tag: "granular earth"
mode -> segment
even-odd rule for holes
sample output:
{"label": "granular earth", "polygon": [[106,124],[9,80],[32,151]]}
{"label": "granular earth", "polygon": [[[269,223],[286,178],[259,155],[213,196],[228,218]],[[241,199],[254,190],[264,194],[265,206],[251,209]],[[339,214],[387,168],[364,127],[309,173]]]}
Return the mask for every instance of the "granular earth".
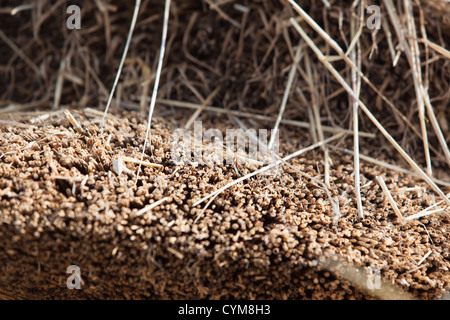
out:
{"label": "granular earth", "polygon": [[[144,161],[163,165],[159,168],[143,166],[136,185],[137,164],[125,162],[126,169],[118,177],[111,163],[120,155],[140,160],[146,130],[145,115],[130,111],[115,112],[108,117],[103,131],[98,128],[102,118],[90,110],[72,110],[73,116],[83,127],[76,129],[61,112],[37,119],[43,113],[15,115],[14,120],[31,124],[24,126],[13,125],[0,127],[0,290],[2,299],[109,299],[113,298],[140,299],[367,299],[387,297],[387,287],[397,293],[390,298],[403,297],[426,299],[440,299],[450,287],[450,266],[449,245],[450,222],[448,210],[405,223],[397,218],[374,177],[382,174],[404,218],[416,213],[438,201],[423,182],[414,177],[364,162],[361,167],[365,219],[358,220],[354,200],[353,157],[331,147],[331,196],[340,206],[341,217],[334,219],[330,201],[323,187],[298,172],[320,179],[323,172],[323,151],[309,151],[290,161],[292,167],[283,165],[277,174],[255,176],[220,193],[204,212],[204,203],[193,208],[192,203],[255,169],[245,165],[175,165],[171,158],[171,134],[176,126],[183,126],[189,114],[170,111],[153,120],[151,140]],[[308,131],[285,126],[280,131],[280,153],[286,155],[312,144]],[[376,139],[367,138],[361,146],[361,152],[389,162],[391,152],[379,149]],[[382,281],[381,289],[369,290],[366,281],[355,281],[346,274],[369,274],[369,270],[378,270]],[[66,268],[75,264],[81,268],[82,290],[68,290]],[[237,126],[230,120],[204,113],[203,126],[223,129]],[[135,214],[141,209],[166,197],[165,201],[142,215]],[[345,136],[337,145],[351,148],[352,136]]]}

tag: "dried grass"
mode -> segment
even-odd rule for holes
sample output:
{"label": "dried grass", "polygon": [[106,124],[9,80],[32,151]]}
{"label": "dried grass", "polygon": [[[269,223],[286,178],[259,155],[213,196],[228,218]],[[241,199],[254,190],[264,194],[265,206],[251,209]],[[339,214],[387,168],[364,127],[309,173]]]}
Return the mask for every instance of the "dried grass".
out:
{"label": "dried grass", "polygon": [[[32,4],[18,4],[7,0],[0,9],[3,25],[0,32],[0,73],[0,131],[23,130],[24,140],[9,151],[8,147],[20,134],[5,135],[12,141],[2,141],[0,161],[7,159],[19,163],[24,154],[39,144],[54,145],[56,138],[83,139],[93,146],[92,136],[101,136],[109,153],[113,132],[120,121],[117,115],[122,107],[141,111],[150,102],[141,158],[120,155],[121,161],[138,165],[134,186],[120,173],[135,174],[122,163],[117,178],[131,200],[138,195],[139,183],[147,180],[148,170],[163,169],[153,145],[152,116],[169,116],[176,124],[189,128],[196,119],[210,120],[219,115],[235,121],[241,126],[274,128],[267,148],[271,150],[277,132],[284,132],[290,155],[274,157],[275,163],[248,172],[248,168],[234,167],[235,177],[214,190],[205,190],[189,203],[190,210],[196,210],[191,229],[214,211],[222,193],[226,193],[255,176],[279,165],[323,187],[331,203],[335,228],[349,217],[340,213],[333,197],[351,197],[340,192],[333,171],[347,160],[338,150],[353,154],[352,203],[355,217],[362,221],[373,218],[374,213],[365,177],[366,161],[376,162],[378,170],[421,177],[431,188],[424,198],[433,199],[425,209],[400,207],[396,192],[387,187],[379,172],[376,176],[397,217],[412,224],[417,219],[447,219],[450,199],[444,192],[449,185],[450,152],[448,145],[450,137],[450,68],[450,5],[445,1],[422,0],[382,1],[382,30],[372,31],[365,27],[365,11],[370,1],[356,1],[351,5],[343,1],[304,1],[300,7],[295,1],[166,1],[136,0],[134,7],[127,1],[107,1],[77,2],[83,9],[83,30],[70,31],[65,28],[65,1],[40,0]],[[314,176],[287,161],[319,146],[322,152],[313,154],[322,159]],[[85,189],[89,176],[63,176],[56,169],[58,161],[52,159],[50,179],[69,183],[72,195]],[[74,136],[58,124],[48,137],[33,139],[33,131],[62,120],[61,112],[51,108],[64,110],[67,123],[77,132]],[[152,209],[171,206],[172,197],[161,197],[148,205],[140,205],[133,215],[151,219]],[[423,253],[417,267],[408,270],[405,274],[421,273],[429,258],[438,255],[434,249]],[[308,142],[297,136],[289,136],[288,127],[310,129]],[[166,250],[180,260],[185,259],[189,252],[170,246]],[[100,168],[114,166],[115,160],[95,159],[94,166]],[[83,168],[85,160],[70,158],[69,162]],[[343,281],[356,282],[347,272],[340,272]],[[150,253],[148,260],[161,271],[161,266]],[[347,134],[353,137],[353,152],[348,149]],[[191,208],[209,199],[203,209]],[[181,109],[196,110],[182,113],[187,119],[176,114]],[[93,116],[90,126],[84,121],[87,115]],[[405,160],[414,171],[402,169]],[[119,139],[129,139],[135,133],[129,132]],[[355,258],[348,252],[347,260],[357,263]],[[96,130],[97,126],[105,131],[102,137]],[[26,112],[42,110],[31,117]],[[224,266],[233,262],[227,260],[219,265]],[[198,292],[208,292],[199,285]],[[155,142],[162,137],[159,130]],[[136,122],[144,123],[142,115]],[[389,143],[381,139],[379,131]],[[413,214],[403,216],[405,210]]]}

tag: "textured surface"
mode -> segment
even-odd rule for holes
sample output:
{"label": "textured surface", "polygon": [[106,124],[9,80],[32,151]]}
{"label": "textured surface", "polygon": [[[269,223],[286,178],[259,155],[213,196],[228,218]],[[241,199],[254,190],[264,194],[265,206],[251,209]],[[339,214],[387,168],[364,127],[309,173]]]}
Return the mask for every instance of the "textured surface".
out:
{"label": "textured surface", "polygon": [[[150,149],[143,160],[164,165],[162,169],[144,167],[135,186],[137,165],[128,163],[119,180],[111,165],[119,155],[139,159],[145,132],[146,111],[153,84],[162,25],[163,1],[144,0],[113,104],[119,101],[102,134],[98,128],[121,55],[133,10],[129,0],[71,1],[82,8],[82,30],[67,30],[66,1],[36,0],[37,7],[10,14],[17,1],[5,0],[0,6],[0,298],[326,298],[330,299],[388,297],[387,291],[406,292],[416,298],[439,298],[449,286],[449,208],[416,221],[405,223],[396,218],[375,178],[382,175],[403,216],[408,217],[440,201],[421,180],[365,161],[361,163],[362,198],[366,219],[356,220],[353,157],[340,148],[353,149],[353,138],[350,134],[329,144],[331,198],[340,205],[341,217],[335,221],[326,191],[303,174],[325,181],[324,151],[319,148],[291,161],[279,175],[253,177],[223,192],[203,211],[205,203],[193,208],[192,203],[257,168],[253,165],[177,166],[170,161],[170,135],[175,127],[183,127],[193,112],[184,111],[187,103],[196,110],[205,100],[221,114],[206,109],[199,115],[204,127],[224,130],[238,125],[231,112],[249,128],[274,128],[298,43],[303,51],[282,118],[298,126],[280,124],[281,152],[285,155],[313,144],[318,138],[317,121],[333,131],[324,131],[325,139],[341,129],[352,129],[351,99],[287,22],[298,15],[286,1],[172,0],[166,55],[157,104]],[[413,73],[404,52],[392,66],[400,42],[383,3],[380,10],[387,27],[375,32],[363,26],[358,43],[361,47],[361,70],[386,100],[362,82],[360,98],[391,135],[422,168],[426,165]],[[394,1],[404,32],[408,22],[415,21],[423,79],[447,145],[450,140],[450,65],[446,56],[450,39],[449,4],[445,1]],[[348,1],[329,1],[330,7],[324,8],[325,1],[297,1],[302,7],[346,52],[352,41],[361,7],[351,8]],[[405,168],[410,168],[364,115],[359,116],[360,131],[377,134],[374,138],[360,137],[361,153]],[[434,178],[449,182],[449,165],[427,114],[426,123]],[[66,289],[66,268],[74,263],[80,266],[84,283],[81,292]],[[365,275],[375,268],[383,280],[382,289],[369,292]],[[298,20],[324,54],[335,55],[332,49],[304,22]],[[59,109],[72,108],[72,114],[85,129],[76,131]],[[332,61],[338,72],[350,83],[352,69],[341,61]],[[136,218],[136,213],[155,201],[165,199],[161,205]],[[414,19],[407,20],[404,3],[412,3]],[[247,14],[235,7],[236,2],[247,7]],[[117,112],[126,108],[142,113]],[[416,37],[408,36],[413,45]]]}
{"label": "textured surface", "polygon": [[[380,268],[382,279],[421,298],[437,298],[449,284],[449,214],[436,214],[417,223],[401,223],[385,201],[377,183],[364,188],[363,199],[367,217],[359,222],[352,200],[351,157],[332,153],[332,159],[340,163],[332,173],[331,192],[334,199],[339,202],[342,216],[334,224],[329,201],[324,190],[289,167],[276,176],[258,176],[232,187],[219,195],[195,222],[204,205],[193,208],[192,203],[250,170],[244,166],[175,166],[170,159],[170,124],[157,120],[152,137],[152,154],[143,159],[164,165],[164,169],[144,168],[136,190],[134,173],[122,174],[122,181],[113,173],[111,159],[123,154],[140,160],[139,147],[146,132],[133,114],[109,120],[103,134],[97,128],[99,118],[78,112],[75,116],[86,130],[83,134],[77,133],[61,115],[39,123],[35,129],[2,129],[0,158],[0,259],[2,266],[0,277],[0,291],[16,298],[250,298],[368,298],[358,287],[326,269],[320,259],[336,257],[355,266]],[[431,199],[426,193],[419,197],[416,191],[404,191],[405,187],[424,186],[414,179],[387,172],[385,178],[403,214],[408,216],[426,207]],[[322,167],[320,152],[313,151],[291,162],[294,167],[312,176],[317,176],[316,168]],[[66,268],[73,263],[80,266],[84,283],[82,291],[74,292],[66,288]],[[146,205],[167,196],[167,201],[139,217],[134,214]],[[368,182],[380,173],[380,168],[364,166],[362,173]],[[434,250],[418,270],[412,271],[429,250]],[[137,165],[126,164],[132,173],[137,171]],[[289,148],[282,140],[282,152]],[[128,195],[125,184],[133,196]]]}

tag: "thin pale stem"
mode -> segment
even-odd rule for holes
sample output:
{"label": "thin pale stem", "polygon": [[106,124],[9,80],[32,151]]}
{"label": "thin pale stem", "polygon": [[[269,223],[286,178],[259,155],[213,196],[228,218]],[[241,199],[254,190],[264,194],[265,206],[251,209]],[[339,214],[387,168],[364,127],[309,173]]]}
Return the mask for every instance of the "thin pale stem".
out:
{"label": "thin pale stem", "polygon": [[135,27],[140,7],[141,0],[136,0],[135,5],[134,11],[127,39],[124,50],[114,82],[105,109],[100,128],[104,127],[105,120],[114,95],[123,67],[127,54]]}

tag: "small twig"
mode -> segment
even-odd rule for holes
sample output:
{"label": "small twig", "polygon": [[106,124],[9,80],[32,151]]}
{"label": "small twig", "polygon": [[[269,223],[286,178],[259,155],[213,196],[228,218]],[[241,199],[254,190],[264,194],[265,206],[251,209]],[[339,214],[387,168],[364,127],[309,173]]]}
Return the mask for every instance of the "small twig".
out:
{"label": "small twig", "polygon": [[418,213],[412,215],[405,218],[405,220],[411,220],[418,219],[422,217],[437,213],[443,212],[446,209],[444,208],[438,208],[440,209],[432,210],[427,211],[426,209]]}
{"label": "small twig", "polygon": [[[148,120],[146,133],[141,157],[142,162],[144,157],[147,142],[151,133],[151,123],[152,117],[156,102],[163,62],[165,53],[167,36],[168,24],[169,19],[170,7],[171,0],[166,0],[165,5],[163,27],[162,34],[162,38],[158,63],[155,78],[154,86],[151,100],[149,110]],[[141,168],[141,164],[139,164],[138,170],[136,175],[136,179],[135,186],[138,180]]]}
{"label": "small twig", "polygon": [[426,266],[426,264],[421,264],[423,265],[420,265],[417,267],[408,271],[408,272],[405,273],[408,274],[409,274],[418,270]]}
{"label": "small twig", "polygon": [[35,3],[26,3],[24,4],[23,4],[13,8],[10,13],[13,16],[22,11],[33,9],[36,5]]}
{"label": "small twig", "polygon": [[143,208],[134,214],[132,215],[135,216],[140,216],[144,214],[161,204],[169,199],[169,197],[165,197]]}
{"label": "small twig", "polygon": [[53,109],[57,109],[59,108],[62,92],[64,80],[64,76],[63,74],[65,67],[65,61],[64,59],[60,61],[60,65],[59,67],[58,74],[55,86]]}
{"label": "small twig", "polygon": [[417,41],[419,41],[427,45],[435,51],[439,53],[443,56],[448,59],[450,59],[450,51],[439,45],[426,39],[420,39]]}
{"label": "small twig", "polygon": [[395,68],[396,64],[395,61],[396,55],[392,39],[392,34],[391,34],[388,21],[386,19],[382,19],[382,28],[384,32],[385,32],[389,50],[391,55],[392,63],[393,61],[393,65]]}
{"label": "small twig", "polygon": [[283,97],[281,105],[277,119],[274,127],[272,131],[271,137],[268,146],[269,151],[273,146],[275,137],[277,136],[278,129],[287,103],[293,82],[295,78],[298,63],[300,62],[302,55],[301,56],[302,50],[302,46],[299,44],[296,51],[295,56],[288,78]]}
{"label": "small twig", "polygon": [[36,128],[36,126],[27,124],[21,123],[14,121],[12,121],[0,120],[0,126],[12,126],[24,128]]}
{"label": "small twig", "polygon": [[125,162],[133,163],[138,164],[149,167],[161,168],[164,166],[156,163],[152,163],[145,161],[139,160],[129,157],[125,156],[121,156],[122,160]]}
{"label": "small twig", "polygon": [[216,4],[213,1],[209,0],[205,0],[209,5],[211,9],[216,10],[219,15],[224,19],[229,22],[236,27],[240,29],[241,27],[240,23],[239,23],[230,17]]}
{"label": "small twig", "polygon": [[65,115],[67,119],[79,134],[84,133],[84,130],[77,120],[76,120],[70,112],[69,110],[65,110]]}
{"label": "small twig", "polygon": [[114,82],[113,86],[111,90],[101,123],[100,128],[104,128],[105,119],[112,101],[114,94],[116,88],[120,77],[127,53],[129,48],[133,33],[135,27],[138,14],[140,7],[141,0],[136,0],[132,20],[129,31],[125,46],[119,66]]}
{"label": "small twig", "polygon": [[[359,147],[359,137],[358,133],[359,129],[359,107],[358,102],[354,99],[352,99],[353,123],[354,137],[353,135],[354,145],[354,177],[356,197],[358,216],[361,220],[364,216],[361,193]],[[351,68],[351,74],[352,88],[359,99],[360,95],[361,83],[361,78],[354,68]],[[356,66],[361,70],[361,46],[359,40],[356,44],[356,48],[350,51],[348,50],[351,59]],[[362,25],[361,23],[358,29],[358,33],[354,36],[355,20],[352,15],[351,26],[352,24],[352,35],[353,37],[352,44],[355,43],[354,39],[359,39],[362,29]],[[364,7],[364,2],[361,6],[361,19],[362,19]]]}
{"label": "small twig", "polygon": [[393,210],[399,219],[403,220],[403,217],[396,204],[390,192],[385,183],[384,179],[380,176],[376,176],[376,178],[382,189]]}
{"label": "small twig", "polygon": [[174,255],[176,257],[181,260],[182,259],[184,258],[184,255],[180,252],[170,247],[167,247],[167,251],[168,251]]}
{"label": "small twig", "polygon": [[434,250],[429,250],[427,254],[425,254],[425,256],[416,264],[420,266],[428,257],[433,251]]}

